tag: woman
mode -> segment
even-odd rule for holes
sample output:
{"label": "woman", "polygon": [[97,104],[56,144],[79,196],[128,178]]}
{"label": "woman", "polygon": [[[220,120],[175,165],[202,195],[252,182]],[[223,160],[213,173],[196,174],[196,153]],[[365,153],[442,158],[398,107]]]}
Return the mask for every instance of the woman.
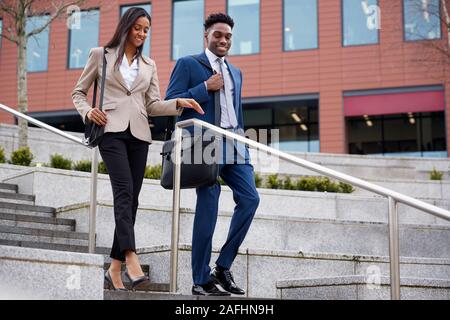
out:
{"label": "woman", "polygon": [[160,101],[159,84],[155,62],[141,53],[150,27],[151,17],[144,9],[132,7],[123,15],[112,38],[105,47],[106,69],[103,111],[90,106],[87,99],[89,89],[96,79],[101,83],[101,76],[104,48],[91,48],[87,63],[72,94],[74,104],[84,121],[87,119],[105,127],[105,133],[99,145],[100,153],[109,173],[113,192],[115,223],[114,239],[110,256],[112,260],[111,267],[105,272],[105,280],[113,290],[125,290],[121,277],[121,263],[126,262],[126,275],[131,281],[132,290],[145,285],[149,280],[143,273],[136,253],[134,229],[139,194],[143,180],[151,134],[148,122],[148,116],[179,115],[184,108],[192,108],[201,114],[205,113],[194,99],[174,99],[166,101]]}

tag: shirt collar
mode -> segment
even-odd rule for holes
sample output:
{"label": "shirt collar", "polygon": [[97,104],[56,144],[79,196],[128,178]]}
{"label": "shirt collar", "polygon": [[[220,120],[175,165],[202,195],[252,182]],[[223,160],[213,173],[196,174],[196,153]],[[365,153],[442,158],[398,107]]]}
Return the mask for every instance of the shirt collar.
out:
{"label": "shirt collar", "polygon": [[221,62],[225,62],[225,57],[219,57],[210,51],[207,47],[205,50],[205,53],[211,65],[216,62],[217,62],[217,59],[219,58],[223,61]]}
{"label": "shirt collar", "polygon": [[125,67],[132,69],[138,69],[138,62],[137,53],[133,58],[133,60],[131,65],[128,65],[128,61],[125,52],[124,55],[122,59],[122,65]]}

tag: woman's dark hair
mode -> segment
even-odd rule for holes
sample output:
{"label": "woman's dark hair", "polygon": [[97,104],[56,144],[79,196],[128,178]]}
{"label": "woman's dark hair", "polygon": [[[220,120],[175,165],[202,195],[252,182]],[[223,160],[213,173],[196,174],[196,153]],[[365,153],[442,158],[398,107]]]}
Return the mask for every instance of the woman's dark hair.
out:
{"label": "woman's dark hair", "polygon": [[[133,26],[137,19],[144,17],[148,19],[151,25],[151,17],[145,9],[137,7],[133,7],[128,9],[121,18],[118,24],[114,34],[112,38],[105,46],[107,48],[117,48],[118,52],[118,58],[115,64],[115,68],[119,68],[123,58],[125,51],[125,47],[129,31]],[[142,58],[142,52],[144,44],[137,48],[138,52],[138,56]]]}
{"label": "woman's dark hair", "polygon": [[232,30],[234,26],[234,22],[232,18],[228,15],[223,13],[213,13],[208,16],[204,23],[205,32],[206,31],[213,25],[217,23],[223,23],[228,24]]}

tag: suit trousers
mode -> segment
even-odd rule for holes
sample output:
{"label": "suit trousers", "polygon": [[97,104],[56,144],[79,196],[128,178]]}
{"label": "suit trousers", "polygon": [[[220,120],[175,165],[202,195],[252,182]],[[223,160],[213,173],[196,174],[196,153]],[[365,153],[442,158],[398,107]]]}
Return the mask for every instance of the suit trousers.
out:
{"label": "suit trousers", "polygon": [[115,227],[113,243],[110,257],[117,260],[125,261],[125,253],[127,250],[136,251],[134,227],[138,205],[138,198],[142,186],[145,170],[149,146],[149,143],[138,139],[133,136],[128,128],[125,132],[105,133],[99,145],[99,150],[108,171],[111,183],[113,194],[114,207]]}
{"label": "suit trousers", "polygon": [[[248,231],[259,203],[259,196],[256,189],[252,165],[248,163],[246,164],[224,164],[220,165],[220,175],[231,189],[233,193],[233,198],[236,204],[231,221],[227,239],[222,247],[218,258],[215,264],[229,270],[237,254],[238,250]],[[209,264],[211,256],[212,246],[212,240],[217,219],[218,211],[218,205],[221,188],[220,184],[216,183],[215,185],[208,187],[201,187],[196,189],[197,195],[197,200],[194,221],[192,244],[192,269],[193,283],[196,285],[202,285],[207,283],[210,279],[210,268]]]}

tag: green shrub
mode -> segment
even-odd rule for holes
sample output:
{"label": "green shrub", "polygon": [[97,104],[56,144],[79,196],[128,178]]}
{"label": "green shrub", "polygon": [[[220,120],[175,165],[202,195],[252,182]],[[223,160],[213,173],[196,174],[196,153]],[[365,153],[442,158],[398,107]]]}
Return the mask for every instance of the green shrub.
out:
{"label": "green shrub", "polygon": [[78,171],[87,172],[91,172],[91,161],[89,160],[81,160],[77,162],[73,165],[73,170]]}
{"label": "green shrub", "polygon": [[16,165],[26,166],[30,166],[31,162],[32,161],[34,157],[29,148],[30,147],[22,147],[16,150],[17,151],[12,152],[11,157],[10,163]]}
{"label": "green shrub", "polygon": [[276,174],[272,174],[274,175],[269,175],[267,181],[267,187],[271,189],[280,189],[282,186],[282,181],[278,179],[278,175]]}
{"label": "green shrub", "polygon": [[108,173],[105,163],[102,161],[101,161],[98,166],[98,173],[107,174],[108,174]]}
{"label": "green shrub", "polygon": [[257,173],[254,173],[254,177],[256,188],[260,188],[262,185],[262,180],[261,176]]}
{"label": "green shrub", "polygon": [[442,180],[443,174],[442,172],[438,171],[433,167],[433,169],[430,173],[430,179],[433,180]]}
{"label": "green shrub", "polygon": [[296,188],[295,183],[293,183],[290,177],[286,177],[283,182],[282,189],[289,190],[295,190]]}
{"label": "green shrub", "polygon": [[144,178],[149,179],[160,179],[162,174],[162,165],[158,165],[154,166],[147,166],[145,170]]}
{"label": "green shrub", "polygon": [[50,163],[50,167],[59,169],[63,169],[70,170],[72,167],[72,161],[63,157],[62,155],[58,154],[55,154],[51,155]]}
{"label": "green shrub", "polygon": [[349,184],[341,182],[339,182],[339,186],[341,194],[342,193],[352,193],[354,190],[353,186]]}
{"label": "green shrub", "polygon": [[6,158],[4,150],[1,146],[0,148],[0,163],[6,163]]}
{"label": "green shrub", "polygon": [[316,191],[316,184],[314,179],[316,178],[312,177],[304,177],[298,180],[297,181],[295,185],[296,189],[296,190],[309,191]]}

